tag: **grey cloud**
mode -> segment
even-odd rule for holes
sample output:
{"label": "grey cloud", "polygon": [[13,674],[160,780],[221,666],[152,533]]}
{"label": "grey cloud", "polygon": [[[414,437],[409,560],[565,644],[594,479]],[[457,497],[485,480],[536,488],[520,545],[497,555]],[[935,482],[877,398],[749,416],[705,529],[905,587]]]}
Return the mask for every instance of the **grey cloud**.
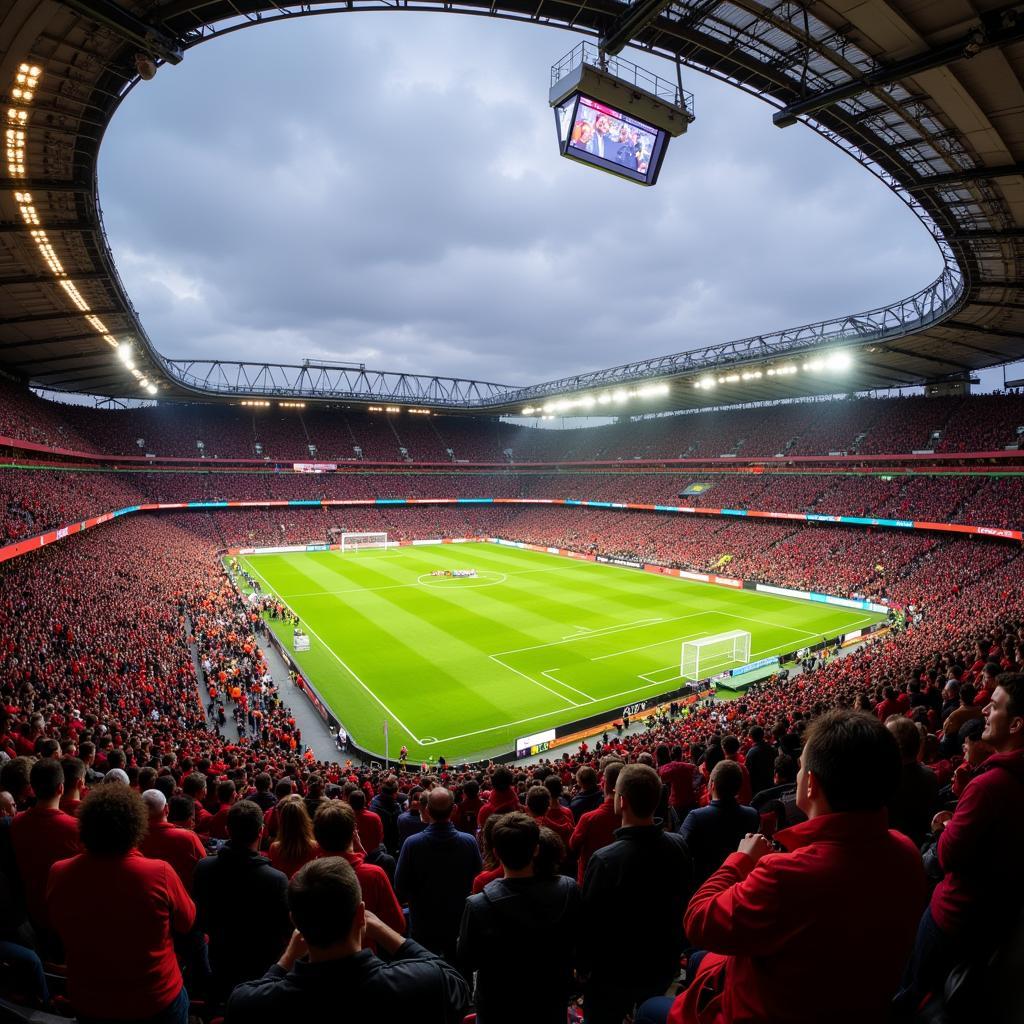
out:
{"label": "grey cloud", "polygon": [[558,158],[547,101],[548,67],[574,42],[568,34],[477,19],[404,14],[400,16],[318,17],[239,33],[189,52],[183,64],[138,87],[114,120],[101,155],[101,195],[114,252],[148,331],[164,354],[291,361],[304,356],[364,360],[370,366],[528,382],[851,312],[900,298],[928,282],[940,269],[935,248],[913,215],[862,169],[803,126],[780,132],[771,125],[769,108],[722,84],[690,72],[685,83],[697,96],[698,120],[686,137],[673,142],[658,187],[644,190]]}

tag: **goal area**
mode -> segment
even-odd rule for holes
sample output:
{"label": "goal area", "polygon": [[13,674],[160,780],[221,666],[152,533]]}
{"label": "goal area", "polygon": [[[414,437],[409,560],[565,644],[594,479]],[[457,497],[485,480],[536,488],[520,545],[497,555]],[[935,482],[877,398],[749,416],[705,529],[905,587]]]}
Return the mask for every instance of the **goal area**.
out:
{"label": "goal area", "polygon": [[381,549],[385,550],[397,544],[397,542],[390,542],[386,532],[349,533],[345,532],[340,535],[340,551],[345,552],[370,549]]}
{"label": "goal area", "polygon": [[734,630],[707,637],[683,642],[681,649],[680,675],[684,678],[694,681],[703,680],[717,673],[750,663],[751,633],[741,630]]}

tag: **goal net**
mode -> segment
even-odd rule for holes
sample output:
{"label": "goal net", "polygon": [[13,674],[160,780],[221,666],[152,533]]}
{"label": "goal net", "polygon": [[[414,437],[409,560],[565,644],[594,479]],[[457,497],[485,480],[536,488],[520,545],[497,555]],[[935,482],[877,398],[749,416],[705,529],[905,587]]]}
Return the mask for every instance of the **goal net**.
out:
{"label": "goal net", "polygon": [[340,548],[342,552],[370,549],[386,549],[393,545],[388,539],[387,532],[371,532],[367,533],[342,533],[340,539]]}
{"label": "goal net", "polygon": [[680,673],[682,677],[695,681],[705,679],[715,674],[737,666],[748,664],[750,660],[751,636],[748,631],[735,630],[699,639],[686,641],[682,644]]}

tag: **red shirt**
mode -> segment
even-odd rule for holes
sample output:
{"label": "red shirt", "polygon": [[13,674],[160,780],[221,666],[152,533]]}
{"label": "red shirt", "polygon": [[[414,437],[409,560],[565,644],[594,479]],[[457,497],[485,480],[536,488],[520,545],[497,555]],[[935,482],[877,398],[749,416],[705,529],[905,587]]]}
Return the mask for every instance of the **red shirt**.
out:
{"label": "red shirt", "polygon": [[201,835],[210,835],[210,825],[214,816],[196,800],[194,803],[194,824],[195,832]]}
{"label": "red shirt", "polygon": [[[920,854],[909,838],[887,829],[887,813],[882,812],[826,814],[781,831],[774,837],[789,852],[767,854],[756,865],[747,855],[734,852],[692,897],[683,921],[690,944],[711,951],[702,962],[692,985],[676,1000],[668,1017],[669,1024],[738,1024],[742,1022],[806,1022],[827,1019],[835,1024],[854,1024],[887,1018],[890,1001],[912,948],[927,892]],[[867,948],[873,952],[871,970],[853,970]]]}
{"label": "red shirt", "polygon": [[[213,815],[208,815],[204,821],[205,831],[211,838],[227,839],[227,816],[231,808],[232,804],[222,804]],[[199,818],[197,812],[196,827],[197,831],[204,832],[200,827]]]}
{"label": "red shirt", "polygon": [[141,853],[148,858],[161,860],[169,863],[187,890],[191,893],[194,870],[197,863],[207,855],[202,842],[194,832],[177,826],[165,821],[155,822],[150,821],[148,831],[139,848]]}
{"label": "red shirt", "polygon": [[666,764],[657,770],[664,783],[668,783],[671,787],[669,798],[670,805],[680,811],[684,812],[696,807],[698,802],[696,787],[698,773],[695,766],[686,762],[674,761]]}
{"label": "red shirt", "polygon": [[614,841],[614,833],[621,825],[621,816],[614,813],[614,797],[609,795],[599,807],[582,815],[570,839],[569,848],[578,858],[577,882],[582,886],[587,865],[592,855],[598,850]]}
{"label": "red shirt", "polygon": [[472,888],[472,895],[479,894],[490,882],[504,876],[504,870],[500,865],[493,869],[486,869],[475,876]]}
{"label": "red shirt", "polygon": [[81,851],[77,819],[61,810],[35,807],[16,815],[11,824],[10,833],[19,873],[24,887],[27,908],[33,921],[44,926],[47,922],[47,911],[45,895],[48,876],[52,865],[56,862],[75,855]]}
{"label": "red shirt", "polygon": [[356,852],[349,852],[341,854],[352,866],[360,885],[365,905],[386,924],[400,934],[405,934],[406,928],[405,918],[386,872],[378,866],[366,863],[364,854]]}
{"label": "red shirt", "polygon": [[[51,920],[65,947],[70,999],[81,1015],[119,1019],[145,1019],[165,1009],[181,992],[182,980],[173,947],[172,932],[187,933],[195,922],[195,908],[173,868],[165,861],[146,858],[135,849],[122,857],[106,857],[85,853],[56,863],[51,871],[47,895]],[[100,920],[105,933],[122,937],[115,950],[97,940],[96,931],[84,922]]]}
{"label": "red shirt", "polygon": [[477,827],[482,830],[488,818],[493,813],[505,813],[522,810],[519,802],[517,793],[513,788],[502,793],[497,790],[492,790],[480,810],[477,817]]}
{"label": "red shirt", "polygon": [[309,855],[295,860],[287,858],[281,849],[280,844],[275,842],[271,844],[269,851],[269,859],[272,866],[287,875],[289,879],[306,864],[322,855],[318,844],[314,843]]}
{"label": "red shirt", "polygon": [[367,852],[375,850],[383,843],[383,825],[380,816],[375,812],[365,809],[355,813],[357,829],[361,843]]}

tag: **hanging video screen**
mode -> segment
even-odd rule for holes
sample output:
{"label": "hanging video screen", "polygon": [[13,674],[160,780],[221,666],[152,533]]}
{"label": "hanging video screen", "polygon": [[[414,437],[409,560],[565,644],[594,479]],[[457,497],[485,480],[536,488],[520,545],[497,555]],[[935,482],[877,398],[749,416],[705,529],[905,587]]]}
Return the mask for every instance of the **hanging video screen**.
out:
{"label": "hanging video screen", "polygon": [[597,101],[581,93],[576,93],[555,109],[561,155],[649,187],[656,182],[668,141],[666,132]]}

